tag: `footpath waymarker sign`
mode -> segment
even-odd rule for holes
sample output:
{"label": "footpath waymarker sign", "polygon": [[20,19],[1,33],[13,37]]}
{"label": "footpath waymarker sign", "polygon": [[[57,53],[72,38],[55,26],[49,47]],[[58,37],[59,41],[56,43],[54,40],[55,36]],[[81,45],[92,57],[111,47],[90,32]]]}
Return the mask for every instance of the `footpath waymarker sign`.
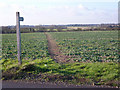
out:
{"label": "footpath waymarker sign", "polygon": [[16,27],[17,41],[17,47],[18,57],[18,61],[20,65],[22,64],[21,55],[21,39],[20,26],[20,21],[24,21],[24,18],[22,17],[20,17],[20,13],[18,12],[16,12]]}
{"label": "footpath waymarker sign", "polygon": [[24,21],[24,18],[23,17],[19,17],[19,21]]}

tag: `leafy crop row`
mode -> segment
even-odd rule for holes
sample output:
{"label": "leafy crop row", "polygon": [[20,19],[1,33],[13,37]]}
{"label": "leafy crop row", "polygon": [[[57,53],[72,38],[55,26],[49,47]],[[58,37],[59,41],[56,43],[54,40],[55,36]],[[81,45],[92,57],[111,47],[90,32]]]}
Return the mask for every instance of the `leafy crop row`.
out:
{"label": "leafy crop row", "polygon": [[[26,34],[21,34],[21,54],[23,55],[21,55],[23,59],[32,59],[32,60],[41,58],[45,57],[49,57],[47,42],[46,37],[44,34],[45,33],[32,33],[28,34],[24,33]],[[3,37],[2,42],[2,58],[5,59],[16,59],[17,57],[17,43],[16,34],[3,34],[2,37]]]}
{"label": "leafy crop row", "polygon": [[59,47],[63,54],[64,53],[66,55],[72,56],[70,57],[75,61],[92,62],[90,61],[97,62],[109,62],[111,61],[118,62],[119,59],[118,54],[118,31],[97,31],[89,32],[91,31],[88,31],[84,32],[58,32],[50,33],[54,38],[55,40],[56,38],[56,41]]}

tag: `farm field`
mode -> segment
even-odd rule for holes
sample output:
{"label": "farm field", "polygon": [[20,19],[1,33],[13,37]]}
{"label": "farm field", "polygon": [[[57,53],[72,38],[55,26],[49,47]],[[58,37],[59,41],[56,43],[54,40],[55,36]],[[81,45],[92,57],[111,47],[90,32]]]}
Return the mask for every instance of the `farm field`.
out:
{"label": "farm field", "polygon": [[59,47],[61,52],[65,54],[66,55],[71,56],[71,57],[74,61],[81,62],[81,61],[84,62],[112,62],[110,61],[114,62],[118,62],[119,58],[118,51],[118,42],[119,44],[118,37],[118,32],[116,31],[96,31],[92,32],[88,31],[89,32],[70,32],[50,33],[54,38],[55,39],[56,39],[57,44]]}
{"label": "farm field", "polygon": [[64,64],[56,63],[55,61],[51,56],[48,46],[48,41],[45,34],[43,33],[25,33],[21,34],[22,52],[22,59],[23,63],[20,67],[18,64],[17,57],[17,49],[16,34],[3,34],[2,37],[2,60],[0,60],[0,64],[2,64],[2,69],[3,75],[2,79],[5,80],[9,80],[13,79],[14,80],[19,79],[47,81],[56,81],[67,82],[77,84],[103,85],[114,86],[118,86],[118,80],[120,79],[119,74],[119,68],[118,64],[119,60],[118,47],[118,31],[86,31],[84,32],[47,32],[47,34],[50,34],[53,39],[54,40],[55,40],[61,53],[62,53],[66,56],[69,56],[69,60],[71,60],[75,62],[73,63],[62,63]]}
{"label": "farm field", "polygon": [[[46,37],[44,34],[45,33],[28,33],[30,34],[24,33],[26,34],[22,34],[21,37],[21,48],[22,46],[21,50],[22,58],[28,60],[28,59],[35,60],[33,59],[38,59],[46,57],[49,57],[47,42]],[[7,59],[16,59],[17,57],[17,45],[16,34],[5,34],[3,35],[2,36],[2,47],[3,45],[2,50],[2,58]]]}

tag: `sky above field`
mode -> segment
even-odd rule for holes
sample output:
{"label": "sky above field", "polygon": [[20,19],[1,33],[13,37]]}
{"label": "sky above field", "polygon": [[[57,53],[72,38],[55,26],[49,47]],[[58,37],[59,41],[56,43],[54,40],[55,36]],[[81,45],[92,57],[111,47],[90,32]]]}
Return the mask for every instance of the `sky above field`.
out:
{"label": "sky above field", "polygon": [[7,25],[15,25],[16,23],[16,12],[19,11],[21,16],[25,17],[24,18],[24,22],[21,22],[22,25],[30,25],[49,24],[82,24],[107,23],[117,23],[118,21],[118,1],[120,0],[0,0],[0,26]]}

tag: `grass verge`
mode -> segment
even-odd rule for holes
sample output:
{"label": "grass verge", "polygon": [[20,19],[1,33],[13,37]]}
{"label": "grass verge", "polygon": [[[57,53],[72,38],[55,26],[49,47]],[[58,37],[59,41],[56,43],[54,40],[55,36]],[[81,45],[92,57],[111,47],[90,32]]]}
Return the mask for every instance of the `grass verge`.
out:
{"label": "grass verge", "polygon": [[120,77],[119,76],[119,68],[118,63],[109,62],[107,63],[102,63],[98,62],[92,63],[77,63],[61,64],[55,63],[52,59],[48,58],[42,58],[44,59],[28,60],[23,60],[23,64],[19,66],[17,60],[7,59],[8,60],[4,59],[0,60],[0,64],[2,65],[2,79],[5,80],[17,80],[21,79],[26,80],[32,80],[49,81],[54,81],[52,82],[58,81],[67,82],[76,84],[80,85],[81,84],[98,85],[119,86],[118,85]]}

